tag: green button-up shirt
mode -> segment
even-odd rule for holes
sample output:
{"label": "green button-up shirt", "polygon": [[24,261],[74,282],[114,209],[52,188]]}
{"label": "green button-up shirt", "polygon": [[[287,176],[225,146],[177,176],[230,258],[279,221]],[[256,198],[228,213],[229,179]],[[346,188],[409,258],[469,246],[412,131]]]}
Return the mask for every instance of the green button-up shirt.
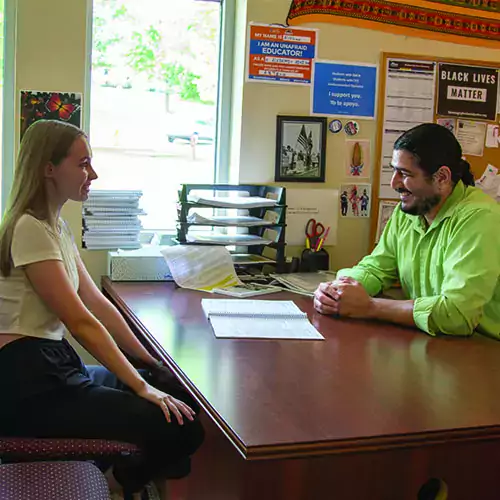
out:
{"label": "green button-up shirt", "polygon": [[476,187],[466,187],[460,180],[431,224],[428,228],[424,218],[405,214],[398,205],[391,217],[375,250],[352,269],[339,270],[338,276],[348,276],[360,282],[372,297],[399,280],[406,297],[414,301],[414,321],[420,329],[432,335],[443,334],[466,336],[476,331],[500,340],[500,205]]}

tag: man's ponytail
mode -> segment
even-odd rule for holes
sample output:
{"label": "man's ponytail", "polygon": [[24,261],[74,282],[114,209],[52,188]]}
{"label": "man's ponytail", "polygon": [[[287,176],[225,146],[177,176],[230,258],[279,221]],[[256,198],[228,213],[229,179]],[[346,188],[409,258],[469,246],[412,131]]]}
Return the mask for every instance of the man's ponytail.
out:
{"label": "man's ponytail", "polygon": [[475,186],[475,183],[474,176],[471,170],[471,166],[470,166],[469,162],[462,158],[459,165],[461,171],[461,175],[460,177],[465,186]]}

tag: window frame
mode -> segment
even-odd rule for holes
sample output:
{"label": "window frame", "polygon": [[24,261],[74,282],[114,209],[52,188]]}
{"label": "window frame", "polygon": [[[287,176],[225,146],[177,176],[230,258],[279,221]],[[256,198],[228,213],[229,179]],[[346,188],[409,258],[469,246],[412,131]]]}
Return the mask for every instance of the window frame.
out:
{"label": "window frame", "polygon": [[236,16],[236,0],[221,0],[221,19],[220,42],[219,69],[219,81],[217,101],[217,128],[215,158],[215,183],[229,183],[230,175],[231,115],[232,111],[233,91],[233,77],[235,48],[234,48]]}
{"label": "window frame", "polygon": [[[16,114],[16,105],[18,101],[16,98],[16,81],[15,74],[16,66],[15,62],[16,46],[17,4],[17,0],[4,0],[4,25],[3,29],[4,41],[3,53],[4,61],[4,79],[2,97],[3,101],[2,106],[3,111],[2,116],[2,156],[1,189],[1,216],[5,211],[13,180],[16,148],[16,134],[17,128],[14,126]],[[5,77],[9,74],[9,78]]]}
{"label": "window frame", "polygon": [[[214,166],[214,183],[227,183],[229,179],[231,129],[230,124],[232,102],[235,26],[236,0],[220,0],[220,30],[219,45],[220,49],[219,58],[219,82],[217,94],[217,118]],[[82,128],[88,135],[90,131],[91,109],[91,76],[93,41],[93,0],[87,0],[87,20],[86,25],[87,33],[86,56],[86,65],[88,69],[85,73],[85,82],[84,87],[85,95],[82,118]],[[161,232],[169,233],[172,231],[166,230]],[[200,0],[204,1],[215,1],[213,0]]]}

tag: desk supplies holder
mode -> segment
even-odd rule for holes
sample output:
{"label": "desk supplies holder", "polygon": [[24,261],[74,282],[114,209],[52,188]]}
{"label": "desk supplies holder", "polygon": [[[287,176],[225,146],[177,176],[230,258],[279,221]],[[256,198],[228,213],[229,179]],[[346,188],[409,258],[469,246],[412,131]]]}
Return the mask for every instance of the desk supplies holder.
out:
{"label": "desk supplies holder", "polygon": [[[261,266],[272,265],[274,272],[284,272],[286,263],[285,258],[286,241],[285,237],[286,225],[286,189],[278,186],[254,185],[205,184],[182,184],[178,190],[179,198],[177,208],[177,243],[185,245],[194,244],[214,244],[200,241],[194,242],[188,240],[188,232],[191,227],[222,228],[246,228],[249,235],[266,239],[267,230],[272,230],[275,235],[268,244],[245,245],[245,242],[227,243],[235,250],[230,250],[236,267]],[[194,222],[189,219],[190,210],[198,208],[203,209],[211,208],[215,210],[245,210],[248,216],[270,221],[267,225],[249,226],[245,224],[232,223],[228,224],[214,224],[209,221]],[[240,194],[244,196],[263,198],[276,201],[274,206],[267,205],[246,207],[236,207],[230,203],[224,204],[224,197],[217,198],[217,203],[213,204],[191,200],[189,195],[193,192],[201,192],[209,192],[212,196],[222,193]],[[251,258],[245,259],[237,252],[240,247],[245,247],[246,255]],[[268,218],[268,211],[273,212],[272,217]],[[270,253],[274,257],[267,257]],[[244,264],[238,263],[244,260]],[[227,201],[231,201],[228,196]]]}
{"label": "desk supplies holder", "polygon": [[302,253],[300,267],[300,272],[315,272],[321,270],[329,270],[329,255],[327,251],[323,249],[316,252],[309,249],[305,249]]}

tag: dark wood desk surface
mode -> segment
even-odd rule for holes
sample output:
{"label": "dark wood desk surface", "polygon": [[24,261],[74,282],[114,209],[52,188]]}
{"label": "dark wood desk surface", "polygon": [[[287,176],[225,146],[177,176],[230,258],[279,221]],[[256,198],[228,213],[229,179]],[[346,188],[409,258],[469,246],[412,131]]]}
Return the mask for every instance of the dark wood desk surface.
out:
{"label": "dark wood desk surface", "polygon": [[325,337],[326,341],[217,340],[201,309],[200,299],[210,295],[179,289],[169,283],[115,283],[104,277],[103,289],[140,333],[153,344],[206,411],[247,459],[284,458],[347,452],[376,450],[485,439],[499,439],[500,433],[500,343],[484,338],[431,338],[418,331],[390,325],[325,317],[314,312],[310,299],[292,294],[271,294],[265,299],[293,299]]}

